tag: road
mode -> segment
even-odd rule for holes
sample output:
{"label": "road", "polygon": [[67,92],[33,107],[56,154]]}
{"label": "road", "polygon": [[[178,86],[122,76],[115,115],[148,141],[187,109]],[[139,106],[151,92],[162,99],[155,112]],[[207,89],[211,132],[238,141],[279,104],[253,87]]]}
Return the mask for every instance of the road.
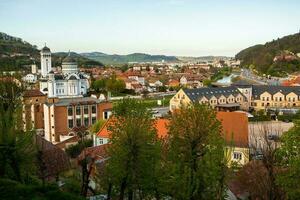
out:
{"label": "road", "polygon": [[262,85],[280,85],[280,80],[277,78],[272,77],[269,79],[265,77],[258,76],[252,73],[252,71],[248,69],[242,69],[240,75],[243,78],[251,80],[256,82]]}
{"label": "road", "polygon": [[169,107],[155,107],[157,108],[152,108],[153,113],[153,117],[157,118],[158,117],[162,117],[167,115],[169,111]]}

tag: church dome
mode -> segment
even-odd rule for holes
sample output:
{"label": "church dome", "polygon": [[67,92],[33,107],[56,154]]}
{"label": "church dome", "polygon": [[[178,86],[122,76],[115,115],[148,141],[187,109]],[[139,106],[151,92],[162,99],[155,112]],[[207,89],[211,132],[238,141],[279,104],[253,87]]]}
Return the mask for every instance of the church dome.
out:
{"label": "church dome", "polygon": [[76,61],[70,54],[70,52],[67,57],[64,58],[62,62],[65,63],[75,63]]}
{"label": "church dome", "polygon": [[68,55],[68,56],[63,59],[62,64],[62,70],[63,74],[67,74],[76,73],[78,72],[77,63],[75,59],[70,55],[70,51]]}
{"label": "church dome", "polygon": [[44,46],[41,51],[44,52],[50,52],[50,48],[49,48],[46,46]]}

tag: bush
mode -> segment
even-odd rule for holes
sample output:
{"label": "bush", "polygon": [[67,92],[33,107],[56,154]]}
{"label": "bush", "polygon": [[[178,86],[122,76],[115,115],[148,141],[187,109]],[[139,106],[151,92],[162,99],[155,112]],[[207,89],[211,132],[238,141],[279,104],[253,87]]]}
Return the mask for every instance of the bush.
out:
{"label": "bush", "polygon": [[70,147],[66,148],[66,152],[71,158],[75,158],[80,154],[83,149],[87,147],[91,147],[93,144],[93,140],[91,139],[89,139],[82,142],[80,140],[77,144],[69,146]]}
{"label": "bush", "polygon": [[66,200],[70,199],[75,200],[80,200],[84,199],[79,196],[69,193],[60,191],[58,187],[55,185],[48,185],[44,187],[38,184],[36,185],[21,184],[21,183],[7,179],[0,179],[0,199],[11,200],[30,200],[34,199],[45,200],[50,200],[54,199],[59,200]]}

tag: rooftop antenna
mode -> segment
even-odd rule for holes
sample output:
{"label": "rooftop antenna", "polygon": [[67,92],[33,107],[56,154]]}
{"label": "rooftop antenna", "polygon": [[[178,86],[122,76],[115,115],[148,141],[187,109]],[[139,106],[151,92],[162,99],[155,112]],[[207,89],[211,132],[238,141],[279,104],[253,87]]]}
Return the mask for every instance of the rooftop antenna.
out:
{"label": "rooftop antenna", "polygon": [[46,41],[44,44],[46,48]]}
{"label": "rooftop antenna", "polygon": [[68,55],[70,56],[70,49]]}

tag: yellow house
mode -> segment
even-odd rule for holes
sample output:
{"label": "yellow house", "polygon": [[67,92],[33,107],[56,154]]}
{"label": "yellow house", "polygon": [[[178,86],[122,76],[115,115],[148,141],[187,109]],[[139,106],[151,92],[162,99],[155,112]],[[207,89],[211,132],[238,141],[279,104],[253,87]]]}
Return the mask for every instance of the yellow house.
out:
{"label": "yellow house", "polygon": [[170,110],[171,112],[183,106],[186,106],[193,103],[204,103],[208,104],[214,108],[217,108],[217,110],[236,110],[240,109],[247,110],[248,108],[247,98],[235,87],[223,87],[219,88],[205,87],[207,88],[185,89],[181,89],[171,98],[170,103]]}
{"label": "yellow house", "polygon": [[300,87],[298,86],[253,86],[253,89],[252,94],[253,92],[251,103],[252,107],[256,110],[259,110],[269,108],[292,108],[299,107],[300,105]]}
{"label": "yellow house", "polygon": [[235,164],[239,166],[246,165],[249,161],[249,137],[248,122],[248,118],[245,113],[235,112],[217,112],[217,119],[221,122],[222,126],[222,132],[225,139],[226,144],[225,153],[229,166]]}

